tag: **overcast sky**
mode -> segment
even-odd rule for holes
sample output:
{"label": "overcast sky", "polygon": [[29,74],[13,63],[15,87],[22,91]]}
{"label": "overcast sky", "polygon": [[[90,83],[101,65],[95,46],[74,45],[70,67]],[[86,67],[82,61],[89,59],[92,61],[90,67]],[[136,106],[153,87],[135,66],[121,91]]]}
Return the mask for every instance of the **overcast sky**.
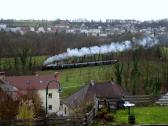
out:
{"label": "overcast sky", "polygon": [[155,20],[168,18],[168,0],[0,0],[0,18],[7,19],[48,19],[48,20],[52,19],[52,20],[60,18],[61,19],[73,19],[86,18],[90,20],[93,19],[93,20],[118,19],[129,19],[146,20],[150,20],[154,19]]}

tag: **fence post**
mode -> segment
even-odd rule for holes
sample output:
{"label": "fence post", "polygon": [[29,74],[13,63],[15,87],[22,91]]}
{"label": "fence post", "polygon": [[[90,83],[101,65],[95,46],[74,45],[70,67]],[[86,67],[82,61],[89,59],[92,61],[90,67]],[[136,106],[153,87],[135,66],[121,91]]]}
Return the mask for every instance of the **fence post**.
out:
{"label": "fence post", "polygon": [[85,116],[85,122],[86,126],[88,126],[88,113],[86,113]]}
{"label": "fence post", "polygon": [[45,116],[45,126],[48,126],[48,116]]}
{"label": "fence post", "polygon": [[100,108],[99,107],[99,99],[98,102],[98,112]]}
{"label": "fence post", "polygon": [[92,111],[93,111],[93,120],[95,118],[96,114],[95,110],[96,112],[96,109],[94,107]]}

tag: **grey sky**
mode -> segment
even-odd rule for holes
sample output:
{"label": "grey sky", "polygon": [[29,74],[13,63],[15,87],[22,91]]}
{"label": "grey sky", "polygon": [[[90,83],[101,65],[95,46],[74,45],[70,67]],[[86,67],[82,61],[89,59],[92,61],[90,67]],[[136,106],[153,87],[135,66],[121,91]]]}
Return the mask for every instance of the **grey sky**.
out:
{"label": "grey sky", "polygon": [[114,19],[131,19],[146,20],[150,20],[154,19],[155,20],[159,19],[168,18],[168,0],[0,0],[0,18],[7,19],[46,19],[50,20],[51,19],[53,20],[58,18],[63,19],[73,19],[84,18],[97,20]]}

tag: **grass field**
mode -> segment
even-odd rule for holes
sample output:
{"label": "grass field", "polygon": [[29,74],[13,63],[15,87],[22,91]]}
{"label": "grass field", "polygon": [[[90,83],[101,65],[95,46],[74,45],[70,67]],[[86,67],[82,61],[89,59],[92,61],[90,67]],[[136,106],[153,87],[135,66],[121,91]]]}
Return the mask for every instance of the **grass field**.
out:
{"label": "grass field", "polygon": [[[63,92],[61,94],[62,97],[66,97],[70,95],[81,88],[81,86],[82,86],[89,83],[91,81],[89,80],[94,80],[96,82],[110,81],[111,79],[116,80],[114,73],[115,67],[114,69],[114,65],[103,65],[105,66],[101,66],[87,67],[81,68],[67,69],[61,70],[61,77],[60,81],[63,88]],[[160,70],[160,68],[158,65],[158,63],[151,61],[147,63],[150,65],[146,65],[148,64],[144,61],[142,59],[139,63],[139,69],[141,73],[140,78],[141,79],[139,82],[139,83],[143,82],[146,76],[146,69],[149,69],[149,73],[152,75],[158,74],[155,72]],[[125,85],[124,76],[127,77],[125,70],[127,67],[127,66],[126,62],[123,62],[124,66],[123,75],[122,73],[123,78],[122,82],[123,88]],[[50,71],[39,71],[39,74],[52,74],[56,71],[52,70]],[[131,91],[131,85],[129,81],[130,81],[129,74],[128,79],[128,87]],[[144,91],[143,85],[138,85],[139,90],[143,90]],[[130,67],[130,71],[132,66],[132,64]]]}
{"label": "grass field", "polygon": [[[134,113],[136,120],[136,124],[168,124],[168,107],[162,106],[153,106],[151,107],[135,107],[134,109]],[[117,111],[116,116],[116,121],[122,123],[128,123],[128,111],[126,110],[119,110],[121,111]]]}
{"label": "grass field", "polygon": [[[0,68],[3,70],[10,69],[11,70],[15,69],[15,62],[14,58],[1,58],[0,61]],[[41,66],[44,61],[46,58],[46,56],[33,56],[32,59],[32,63],[33,67],[40,66]],[[17,65],[20,69],[21,65],[21,62],[19,58],[18,57],[17,63]]]}
{"label": "grass field", "polygon": [[[69,69],[61,70],[61,79],[60,81],[63,88],[63,93],[62,91],[61,96],[62,98],[67,97],[78,90],[84,85],[89,83],[91,79],[97,82],[109,81],[112,79],[116,80],[115,76],[114,75],[114,65],[105,65],[107,66],[103,66],[87,67],[81,68]],[[138,68],[140,72],[140,79],[136,82],[140,83],[136,85],[140,86],[138,87],[138,91],[141,93],[151,92],[150,91],[152,90],[147,87],[148,90],[145,90],[145,92],[143,92],[144,90],[144,84],[147,74],[148,73],[149,75],[156,76],[157,74],[162,72],[161,70],[161,66],[159,63],[161,62],[153,61],[154,60],[149,61],[145,59],[142,59],[138,61]],[[133,66],[132,61],[129,61],[129,72],[126,71],[128,71],[127,69],[128,63],[123,60],[119,62],[124,64],[124,66],[122,76],[122,82],[123,88],[126,84],[125,82],[127,81],[127,90],[128,88],[130,92],[132,89],[130,81],[130,74]],[[1,61],[0,68],[6,67],[8,71],[9,70],[14,69],[14,58],[2,58]],[[33,57],[33,66],[41,66],[43,62],[46,58],[45,56],[35,56],[37,57]],[[56,71],[55,70],[49,71],[40,71],[39,69],[39,74],[52,74]],[[161,48],[163,52],[165,52],[166,48]],[[21,67],[21,62],[20,61],[17,65]],[[162,80],[163,79],[162,74],[160,74]],[[166,69],[168,67],[165,67],[165,71]],[[163,74],[166,75],[168,74]]]}
{"label": "grass field", "polygon": [[[135,124],[168,124],[168,115],[167,117],[168,111],[168,106],[150,106],[146,107],[136,107],[132,110],[134,110],[135,120],[136,120]],[[114,126],[119,125],[123,126],[128,124],[128,110],[126,109],[124,110],[119,110],[114,114],[113,112],[114,117],[114,121],[112,122],[107,122],[103,120],[99,120],[101,119],[95,121],[92,126]]]}
{"label": "grass field", "polygon": [[[70,95],[81,88],[84,85],[89,83],[91,79],[92,80],[96,80],[94,81],[99,82],[110,80],[113,74],[113,65],[105,65],[107,66],[103,66],[87,67],[81,68],[69,69],[61,70],[61,76],[60,81],[63,88],[63,92],[61,94],[62,97],[66,97]],[[52,74],[56,71],[52,70],[50,71],[39,71],[39,74]]]}

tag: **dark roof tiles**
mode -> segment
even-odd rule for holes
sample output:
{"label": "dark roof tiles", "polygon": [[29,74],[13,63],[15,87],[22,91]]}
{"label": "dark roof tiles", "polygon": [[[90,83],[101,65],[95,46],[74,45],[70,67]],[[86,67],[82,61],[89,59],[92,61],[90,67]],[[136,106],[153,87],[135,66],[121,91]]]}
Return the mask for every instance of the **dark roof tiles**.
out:
{"label": "dark roof tiles", "polygon": [[53,81],[49,84],[49,88],[48,86],[49,89],[59,88],[59,85],[57,81],[56,83],[56,80],[53,75],[45,75],[41,76],[16,76],[6,77],[6,79],[8,82],[9,83],[14,86],[20,90],[33,89],[37,90],[41,89],[45,89],[49,81]]}
{"label": "dark roof tiles", "polygon": [[125,95],[127,94],[124,90],[120,85],[116,84],[113,82],[105,82],[101,83],[89,84],[82,88],[80,90],[69,97],[64,101],[67,105],[73,108],[79,105],[83,102],[86,102],[93,101],[95,96],[98,97],[116,98],[120,98]]}

